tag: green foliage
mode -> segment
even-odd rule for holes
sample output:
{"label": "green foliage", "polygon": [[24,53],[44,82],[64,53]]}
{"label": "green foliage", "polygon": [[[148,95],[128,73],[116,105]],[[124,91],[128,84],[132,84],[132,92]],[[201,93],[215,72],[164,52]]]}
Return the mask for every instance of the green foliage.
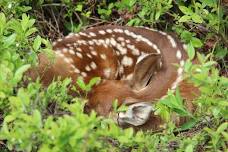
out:
{"label": "green foliage", "polygon": [[[134,25],[136,26],[148,24],[148,25],[152,25],[160,21],[158,21],[160,17],[168,11],[172,6],[172,0],[162,0],[164,1],[158,0],[138,0],[137,3],[141,8],[141,9],[138,13],[136,17],[128,22],[128,25]],[[151,9],[152,8],[154,9]]]}
{"label": "green foliage", "polygon": [[171,111],[175,112],[181,116],[183,117],[187,116],[191,116],[191,114],[186,110],[181,97],[178,89],[177,88],[176,95],[175,97],[172,92],[168,92],[167,97],[168,95],[168,97],[160,101],[160,104],[164,105],[170,109]]}
{"label": "green foliage", "polygon": [[226,122],[222,123],[216,130],[213,130],[209,128],[205,128],[206,133],[207,132],[211,139],[210,142],[212,144],[211,147],[213,147],[214,150],[216,150],[222,147],[222,148],[226,149],[226,143],[225,143],[228,139],[227,128],[228,130],[228,123]]}
{"label": "green foliage", "polygon": [[78,86],[84,91],[88,92],[93,88],[91,87],[100,82],[100,78],[99,77],[95,77],[91,79],[88,84],[85,84],[82,79],[79,78],[76,83],[77,83]]}
{"label": "green foliage", "polygon": [[[37,37],[33,43],[33,39],[32,35],[38,30],[33,26],[35,21],[25,14],[22,14],[22,19],[16,19],[12,18],[12,19],[7,18],[4,13],[0,13],[0,43],[2,47],[0,49],[0,59],[1,57],[0,65],[1,69],[0,78],[0,90],[1,98],[0,109],[7,109],[8,102],[7,101],[8,96],[13,95],[13,88],[17,87],[22,78],[23,73],[30,67],[30,65],[36,63],[36,55],[35,51],[41,51],[41,42],[37,42]],[[48,41],[37,36],[40,40],[48,46]],[[46,52],[51,49],[45,48]]]}
{"label": "green foliage", "polygon": [[[89,1],[78,1],[64,0],[60,2],[39,0],[0,0],[0,6],[1,10],[0,17],[0,118],[0,151],[37,151],[41,152],[56,151],[138,151],[184,151],[189,152],[197,150],[199,146],[203,146],[205,151],[222,151],[226,149],[228,137],[227,133],[228,105],[228,79],[220,74],[215,61],[225,60],[227,53],[225,34],[228,24],[224,9],[215,0],[201,0],[185,3],[177,0],[175,4],[170,0],[141,0],[101,1],[93,3]],[[33,11],[37,9],[45,10],[48,5],[56,14],[61,16],[62,24],[60,28],[68,28],[64,32],[77,32],[82,28],[96,22],[109,22],[114,21],[123,25],[147,25],[168,30],[173,29],[187,45],[187,51],[189,58],[184,65],[185,77],[200,89],[201,93],[200,97],[194,101],[196,109],[192,114],[185,108],[185,101],[181,98],[178,88],[175,93],[169,91],[167,96],[155,105],[156,109],[155,114],[161,116],[166,123],[165,129],[159,132],[145,132],[139,131],[134,133],[132,128],[126,129],[121,129],[110,119],[97,116],[94,111],[89,115],[83,113],[85,103],[84,99],[74,98],[67,94],[71,80],[55,81],[44,90],[39,81],[31,82],[24,88],[22,78],[26,70],[37,63],[37,53],[44,52],[50,54],[51,46],[48,40],[38,34],[43,28],[36,23],[40,19]],[[223,41],[217,40],[205,55],[196,52],[195,48],[202,48],[208,40],[212,39],[216,36],[221,36]],[[86,85],[80,78],[76,83],[82,90],[89,91],[100,79],[95,77]],[[190,120],[180,127],[176,127],[172,119],[173,114],[182,117],[186,117]],[[114,112],[126,111],[127,107],[124,105],[118,108],[118,103],[114,100],[113,106]],[[205,124],[202,130],[194,131],[201,122]],[[189,130],[190,135],[176,134],[184,130]],[[191,64],[196,55],[200,65]],[[167,18],[172,17],[173,23]],[[203,27],[204,31],[198,31]],[[74,86],[72,90],[77,91]]]}

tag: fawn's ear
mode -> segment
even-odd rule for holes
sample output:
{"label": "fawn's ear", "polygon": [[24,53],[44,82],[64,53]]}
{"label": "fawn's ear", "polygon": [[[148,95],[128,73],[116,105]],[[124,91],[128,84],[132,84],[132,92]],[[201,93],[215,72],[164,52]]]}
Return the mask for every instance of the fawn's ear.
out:
{"label": "fawn's ear", "polygon": [[150,80],[153,75],[154,74],[159,70],[160,66],[161,58],[160,54],[150,54],[148,55],[147,55],[138,60],[134,70],[133,76],[133,80],[131,84],[132,88],[136,90],[137,91],[143,89],[148,84]]}
{"label": "fawn's ear", "polygon": [[144,124],[150,117],[151,112],[154,110],[154,109],[151,104],[143,102],[139,103],[133,104],[129,106],[127,111],[119,113],[118,119],[118,123],[122,126],[127,125],[139,126]]}

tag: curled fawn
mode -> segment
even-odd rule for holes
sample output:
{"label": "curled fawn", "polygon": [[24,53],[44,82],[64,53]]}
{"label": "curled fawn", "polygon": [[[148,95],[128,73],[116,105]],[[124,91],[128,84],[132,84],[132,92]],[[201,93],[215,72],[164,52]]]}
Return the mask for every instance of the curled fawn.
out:
{"label": "curled fawn", "polygon": [[[93,28],[74,34],[70,34],[62,39],[60,39],[53,43],[53,48],[55,55],[55,62],[51,65],[45,55],[39,54],[39,66],[28,73],[31,77],[35,78],[39,75],[43,84],[48,85],[55,77],[60,76],[63,78],[71,77],[73,84],[80,76],[87,83],[91,78],[99,76],[103,81],[97,85],[89,92],[87,108],[89,110],[94,109],[100,115],[107,116],[112,110],[113,100],[118,99],[118,105],[126,104],[129,105],[129,110],[118,114],[115,118],[121,126],[129,125],[138,126],[149,123],[151,128],[157,128],[162,122],[158,116],[151,115],[152,107],[149,103],[153,103],[165,96],[168,90],[175,90],[178,85],[182,96],[188,100],[194,98],[193,92],[197,92],[197,89],[183,81],[183,67],[187,57],[185,50],[185,46],[179,40],[167,33],[153,29],[142,27],[112,26],[102,26]],[[38,75],[34,73],[34,70],[38,71]],[[191,104],[187,107],[192,110]],[[173,64],[179,64],[178,68]]]}

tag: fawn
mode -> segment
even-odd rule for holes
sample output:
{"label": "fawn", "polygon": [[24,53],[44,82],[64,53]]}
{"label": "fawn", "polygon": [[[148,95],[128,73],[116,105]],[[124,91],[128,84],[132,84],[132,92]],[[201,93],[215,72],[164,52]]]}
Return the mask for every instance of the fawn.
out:
{"label": "fawn", "polygon": [[[53,43],[53,48],[55,55],[55,62],[52,64],[44,54],[39,54],[39,66],[29,71],[28,75],[34,79],[38,76],[41,76],[41,81],[46,87],[56,76],[61,76],[62,78],[71,77],[73,84],[80,77],[87,83],[91,78],[99,76],[103,80],[91,90],[88,96],[87,111],[94,110],[100,115],[107,116],[112,110],[113,100],[118,99],[118,105],[124,104],[129,105],[129,110],[118,114],[115,118],[120,126],[140,126],[147,123],[152,128],[157,128],[162,122],[160,118],[152,114],[153,110],[151,103],[155,102],[159,99],[165,97],[168,90],[175,90],[178,85],[180,87],[180,91],[183,97],[188,100],[192,100],[198,92],[198,89],[182,80],[183,78],[183,67],[187,57],[185,45],[180,42],[177,38],[167,33],[153,29],[142,27],[134,27],[109,25],[105,26],[94,27],[78,33],[72,33],[62,39],[59,39]],[[193,107],[191,103],[187,103],[188,110],[192,111]],[[173,64],[179,64],[178,68]]]}

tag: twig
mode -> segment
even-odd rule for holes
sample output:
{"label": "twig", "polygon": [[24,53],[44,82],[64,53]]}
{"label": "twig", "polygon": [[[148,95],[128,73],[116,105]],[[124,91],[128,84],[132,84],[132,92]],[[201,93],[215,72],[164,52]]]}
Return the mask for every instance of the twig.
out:
{"label": "twig", "polygon": [[66,6],[65,4],[61,3],[52,3],[48,4],[43,4],[42,7],[56,6],[61,6],[59,7]]}
{"label": "twig", "polygon": [[57,27],[58,33],[60,33],[60,31],[59,26],[54,13],[52,7],[51,9],[51,13]]}
{"label": "twig", "polygon": [[79,20],[79,21],[81,25],[82,21],[77,12],[74,12],[75,15],[78,20]]}

